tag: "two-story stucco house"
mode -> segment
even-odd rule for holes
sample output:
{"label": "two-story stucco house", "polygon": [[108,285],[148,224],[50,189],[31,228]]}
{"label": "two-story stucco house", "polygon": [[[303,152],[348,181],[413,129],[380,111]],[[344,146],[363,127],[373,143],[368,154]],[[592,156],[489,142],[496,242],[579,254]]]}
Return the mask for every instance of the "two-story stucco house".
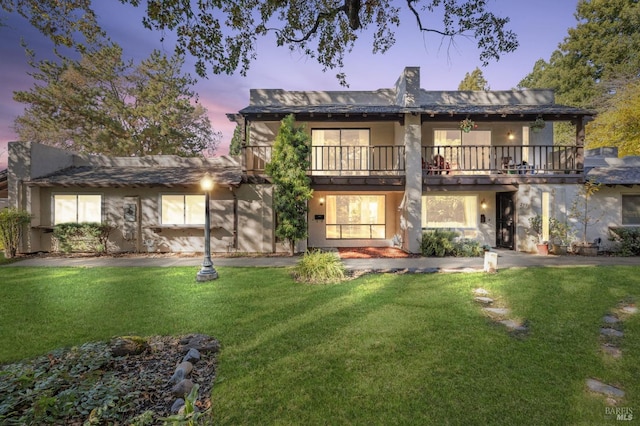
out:
{"label": "two-story stucco house", "polygon": [[[374,246],[400,245],[407,251],[418,252],[422,230],[438,228],[456,229],[464,236],[488,245],[528,251],[535,249],[526,233],[529,217],[539,213],[546,222],[552,217],[566,221],[567,209],[579,184],[584,181],[584,127],[593,112],[555,104],[553,93],[547,90],[510,91],[428,91],[420,89],[420,68],[407,67],[393,88],[370,91],[305,92],[277,90],[250,90],[250,105],[231,118],[243,124],[245,129],[243,171],[254,182],[269,182],[264,172],[282,117],[293,113],[298,123],[304,124],[312,141],[310,174],[315,198],[310,202],[308,247]],[[568,121],[576,126],[575,143],[568,146],[554,145],[553,124]]]}
{"label": "two-story stucco house", "polygon": [[[139,251],[194,252],[203,250],[204,196],[198,181],[208,171],[217,183],[211,195],[213,252],[235,251],[268,253],[286,250],[273,233],[278,214],[272,209],[272,185],[265,171],[282,118],[291,113],[309,134],[312,146],[309,175],[314,194],[309,204],[308,239],[298,244],[298,250],[313,247],[400,246],[408,252],[419,252],[422,231],[440,228],[455,229],[463,236],[491,246],[535,252],[534,241],[527,235],[528,219],[539,213],[546,225],[552,217],[566,222],[570,206],[588,173],[609,179],[607,215],[589,237],[606,237],[606,227],[621,225],[640,205],[637,184],[612,175],[606,161],[599,159],[594,170],[585,166],[584,137],[585,122],[594,114],[590,111],[556,104],[551,90],[508,91],[427,91],[420,88],[420,68],[408,67],[392,88],[369,91],[310,92],[251,89],[249,106],[228,117],[243,126],[242,156],[210,159],[188,159],[169,156],[126,158],[78,154],[33,143],[10,143],[8,178],[10,205],[30,211],[34,217],[21,249],[25,251],[51,250],[51,229],[57,222],[89,220],[107,222],[116,227],[110,238],[113,251]],[[560,121],[575,124],[575,144],[559,146],[553,142],[553,126]],[[633,160],[611,164],[637,164]]]}

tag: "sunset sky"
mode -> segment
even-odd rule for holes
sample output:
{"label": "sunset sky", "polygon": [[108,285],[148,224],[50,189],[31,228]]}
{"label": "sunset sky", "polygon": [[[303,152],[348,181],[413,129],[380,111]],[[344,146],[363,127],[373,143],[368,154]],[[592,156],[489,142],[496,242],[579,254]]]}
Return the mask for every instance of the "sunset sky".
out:
{"label": "sunset sky", "polygon": [[[465,74],[481,66],[475,46],[475,40],[460,38],[451,47],[438,36],[432,35],[425,37],[418,30],[413,17],[405,14],[396,35],[396,45],[384,55],[372,55],[370,38],[361,36],[354,50],[344,61],[350,90],[372,90],[392,87],[405,66],[420,66],[422,87],[428,90],[455,90]],[[338,84],[333,71],[323,73],[320,65],[299,53],[292,53],[285,47],[277,48],[273,39],[260,39],[258,50],[258,60],[253,63],[247,76],[212,75],[207,79],[200,79],[195,88],[201,102],[208,110],[213,129],[223,132],[223,140],[217,154],[226,154],[235,125],[227,120],[225,114],[235,112],[248,105],[250,88],[278,88],[290,90],[346,90]],[[494,13],[512,18],[509,27],[519,35],[520,47],[515,53],[504,55],[501,60],[481,69],[492,90],[506,90],[514,88],[532,69],[538,58],[547,60],[567,34],[568,28],[577,26],[574,16],[577,0],[488,0],[489,7]],[[40,58],[51,57],[52,45],[22,18],[0,11],[6,26],[0,28],[0,73],[2,80],[0,87],[0,169],[6,168],[7,159],[6,142],[18,139],[12,129],[14,119],[22,113],[24,106],[12,100],[12,91],[29,89],[35,83],[27,73],[30,69],[20,40],[24,39]],[[123,47],[125,56],[138,62],[148,56],[154,48],[172,54],[173,46],[170,41],[160,42],[160,35],[143,28],[141,21],[143,10],[121,4],[116,0],[93,1],[99,21],[110,37]],[[184,71],[195,75],[192,59],[188,58]]]}

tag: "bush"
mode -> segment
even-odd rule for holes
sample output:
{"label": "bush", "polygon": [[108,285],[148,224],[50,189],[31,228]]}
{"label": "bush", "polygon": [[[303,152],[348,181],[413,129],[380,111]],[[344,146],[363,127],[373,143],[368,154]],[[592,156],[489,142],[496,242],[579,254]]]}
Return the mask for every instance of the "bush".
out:
{"label": "bush", "polygon": [[464,257],[472,257],[481,256],[484,250],[480,243],[474,240],[464,239],[456,241],[459,236],[458,232],[447,230],[436,229],[436,230],[423,232],[420,249],[423,256],[430,257],[443,257],[447,256]]}
{"label": "bush", "polygon": [[293,276],[296,281],[312,284],[334,283],[342,281],[345,277],[345,271],[344,266],[340,258],[333,253],[316,250],[312,251],[307,251],[302,258],[293,269]]}
{"label": "bush", "polygon": [[107,224],[88,222],[80,223],[63,223],[55,226],[53,232],[53,236],[56,242],[56,249],[65,253],[76,252],[107,253],[108,236],[113,229],[113,227]]}
{"label": "bush", "polygon": [[626,228],[609,228],[609,240],[619,242],[619,250],[617,253],[622,256],[636,256],[640,255],[640,227],[630,227]]}
{"label": "bush", "polygon": [[11,258],[16,256],[22,233],[23,226],[29,223],[31,219],[31,217],[28,212],[12,208],[8,208],[0,210],[0,242],[3,246],[6,258]]}

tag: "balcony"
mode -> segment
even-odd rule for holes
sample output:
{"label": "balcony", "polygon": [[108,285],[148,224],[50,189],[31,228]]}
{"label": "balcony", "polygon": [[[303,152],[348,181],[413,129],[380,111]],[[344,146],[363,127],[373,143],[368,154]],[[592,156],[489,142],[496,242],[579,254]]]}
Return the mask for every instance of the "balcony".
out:
{"label": "balcony", "polygon": [[[583,167],[583,146],[546,146],[480,145],[472,146],[421,146],[423,175],[466,175],[521,174],[530,175],[581,174]],[[401,146],[314,146],[311,153],[309,173],[313,176],[405,176],[405,148]],[[264,173],[266,165],[271,160],[272,146],[249,146],[244,148],[244,171],[249,174],[259,175]]]}
{"label": "balcony", "polygon": [[468,146],[430,146],[421,148],[422,166],[426,175],[460,174],[466,175],[509,174],[577,174],[582,173],[583,163],[583,147],[573,146],[558,146],[548,145],[542,146],[484,145]]}
{"label": "balcony", "polygon": [[[403,176],[405,169],[405,150],[403,146],[313,146],[311,150],[309,174],[316,176],[365,176],[387,175]],[[249,146],[244,148],[245,169],[246,173],[258,174],[263,173],[267,163],[271,160],[272,146]]]}

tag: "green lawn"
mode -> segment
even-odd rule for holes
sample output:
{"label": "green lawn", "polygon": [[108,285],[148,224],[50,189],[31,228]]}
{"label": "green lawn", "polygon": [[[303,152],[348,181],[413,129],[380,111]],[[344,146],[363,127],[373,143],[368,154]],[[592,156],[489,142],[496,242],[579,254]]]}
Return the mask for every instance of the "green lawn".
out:
{"label": "green lawn", "polygon": [[[536,268],[502,271],[497,274],[370,275],[343,284],[311,286],[293,283],[285,269],[219,268],[220,280],[205,284],[195,284],[196,268],[25,268],[8,266],[0,269],[0,362],[8,362],[45,353],[54,348],[105,339],[115,335],[205,333],[217,337],[223,345],[213,395],[215,424],[519,424],[616,424],[615,419],[606,419],[605,398],[587,393],[584,380],[592,377],[621,387],[628,393],[620,405],[640,413],[640,313],[624,320],[623,357],[617,360],[607,358],[599,351],[599,332],[603,316],[621,300],[640,300],[640,267],[560,268]],[[513,315],[528,321],[531,333],[525,338],[512,338],[503,327],[492,324],[473,300],[473,288],[487,288],[495,298],[512,309]]]}

